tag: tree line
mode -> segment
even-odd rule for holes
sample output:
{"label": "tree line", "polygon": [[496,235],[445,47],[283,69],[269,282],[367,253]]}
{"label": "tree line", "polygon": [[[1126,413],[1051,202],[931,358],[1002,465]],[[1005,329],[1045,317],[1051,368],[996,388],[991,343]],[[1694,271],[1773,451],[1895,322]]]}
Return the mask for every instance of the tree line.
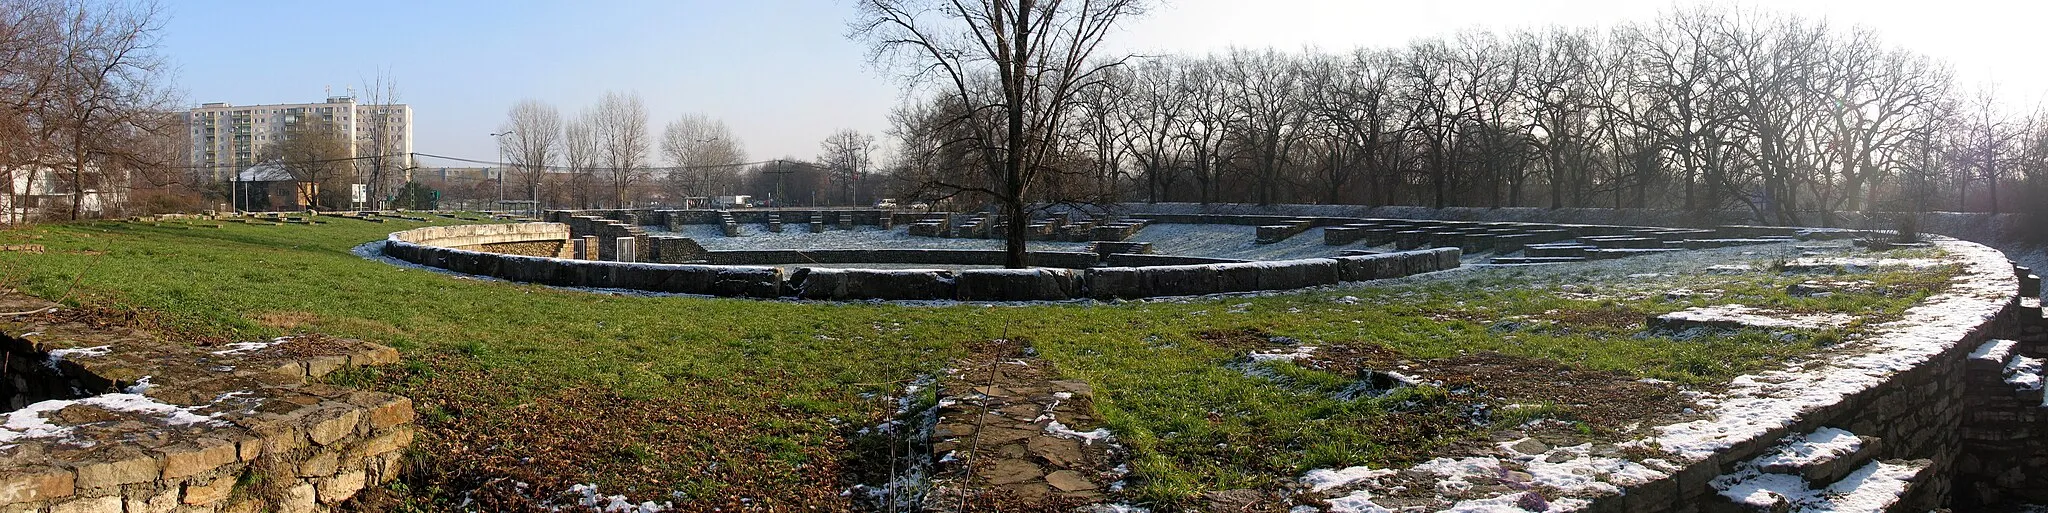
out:
{"label": "tree line", "polygon": [[[920,194],[1001,203],[1006,181],[989,159],[1016,148],[1037,148],[1024,188],[1031,203],[1153,201],[1508,207],[1585,207],[1747,210],[1762,222],[1828,225],[1839,212],[1941,210],[2003,212],[2040,207],[2048,181],[2048,113],[2009,108],[1988,87],[1964,88],[1942,61],[1886,43],[1872,30],[1761,10],[1698,6],[1603,30],[1563,26],[1501,32],[1477,30],[1416,40],[1405,46],[1342,51],[1246,49],[1196,56],[1093,58],[1088,64],[1032,68],[1062,79],[1066,90],[1032,89],[1039,96],[1002,97],[1010,80],[994,65],[950,80],[931,76],[943,59],[914,59],[915,79],[938,85],[894,114],[890,133],[899,143],[888,173]],[[1024,105],[1043,118],[1012,132],[1031,139],[990,145],[989,131],[1010,101],[1044,101],[1046,92],[1064,95],[1058,104]],[[864,1],[870,34],[891,19],[918,19],[927,2]],[[1016,11],[1008,2],[990,1],[964,18]],[[881,50],[903,46],[905,32],[878,39]],[[959,40],[930,36],[931,47]]]}
{"label": "tree line", "polygon": [[189,194],[167,192],[191,185],[188,175],[177,172],[175,165],[187,150],[183,119],[174,109],[176,98],[164,79],[169,65],[155,50],[163,16],[160,7],[152,3],[50,0],[0,0],[0,183],[5,183],[6,221],[13,224],[38,217],[77,218],[103,210],[116,210],[127,205],[95,205],[101,191],[118,191],[131,203],[169,203],[158,208],[192,208]]}

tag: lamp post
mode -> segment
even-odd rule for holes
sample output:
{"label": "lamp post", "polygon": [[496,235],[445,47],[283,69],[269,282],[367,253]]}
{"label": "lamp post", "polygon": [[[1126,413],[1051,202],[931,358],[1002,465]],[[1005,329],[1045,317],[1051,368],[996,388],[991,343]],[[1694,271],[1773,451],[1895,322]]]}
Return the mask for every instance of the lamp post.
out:
{"label": "lamp post", "polygon": [[503,207],[504,192],[503,189],[504,181],[505,167],[507,167],[505,146],[503,136],[515,134],[515,130],[506,130],[502,132],[495,132],[490,134],[498,143],[499,154],[498,169],[496,184],[497,194],[497,202],[492,206],[497,207]]}

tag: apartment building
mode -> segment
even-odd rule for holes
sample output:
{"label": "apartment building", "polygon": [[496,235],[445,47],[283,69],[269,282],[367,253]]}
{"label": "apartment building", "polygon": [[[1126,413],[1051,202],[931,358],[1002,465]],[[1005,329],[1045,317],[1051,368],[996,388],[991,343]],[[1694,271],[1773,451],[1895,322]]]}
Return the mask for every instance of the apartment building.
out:
{"label": "apartment building", "polygon": [[193,164],[207,170],[215,180],[228,180],[241,170],[254,165],[266,147],[281,140],[288,129],[302,122],[316,119],[332,123],[354,140],[351,157],[375,155],[397,155],[392,169],[410,168],[413,148],[412,112],[406,104],[375,105],[358,103],[353,96],[337,96],[320,103],[235,106],[227,103],[207,103],[190,110],[187,117],[191,132]]}

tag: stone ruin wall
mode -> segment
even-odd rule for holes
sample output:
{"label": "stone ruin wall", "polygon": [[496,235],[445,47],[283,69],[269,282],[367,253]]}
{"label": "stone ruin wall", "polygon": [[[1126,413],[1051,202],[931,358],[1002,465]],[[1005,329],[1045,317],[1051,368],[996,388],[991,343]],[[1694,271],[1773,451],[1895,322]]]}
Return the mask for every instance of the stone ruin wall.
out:
{"label": "stone ruin wall", "polygon": [[[319,378],[344,368],[395,363],[400,356],[393,349],[360,341],[306,337],[226,347],[200,347],[134,330],[102,328],[45,316],[22,316],[0,321],[0,349],[9,368],[7,425],[0,429],[0,512],[312,512],[332,510],[364,489],[394,480],[401,471],[404,452],[415,435],[413,404],[405,397],[322,384]],[[60,306],[12,291],[0,291],[0,311],[28,311]]]}
{"label": "stone ruin wall", "polygon": [[[1870,439],[1875,449],[1858,454],[1856,462],[1893,461],[1914,463],[1920,470],[1889,511],[1920,511],[1951,504],[1972,505],[2037,495],[2048,483],[2047,431],[2042,423],[2040,391],[2014,393],[1995,372],[2005,366],[1971,361],[1972,352],[1995,338],[2018,338],[2017,355],[2048,356],[2039,301],[2018,299],[2020,293],[2038,294],[2038,282],[1989,247],[1947,239],[1943,249],[1967,257],[1967,271],[1951,290],[1908,313],[1907,319],[1881,326],[1879,335],[1802,372],[1772,374],[1777,381],[1731,392],[1748,410],[1718,412],[1717,426],[1678,426],[1679,431],[1711,428],[1722,434],[1704,441],[1708,453],[1659,478],[1623,486],[1622,493],[1594,499],[1587,511],[1657,512],[1751,510],[1722,498],[1712,481],[1738,470],[1777,447],[1783,439],[1834,427]],[[1228,264],[1137,268],[1095,268],[1069,274],[1042,268],[1027,278],[1032,284],[1002,284],[1039,295],[1108,298],[1124,297],[1118,287],[1135,287],[1130,294],[1195,295],[1291,284],[1349,281],[1363,271],[1377,277],[1440,270],[1458,257],[1425,251],[1372,256],[1349,268],[1331,259],[1308,259],[1299,266],[1260,262],[1232,272]],[[760,297],[841,298],[846,288],[877,277],[858,270],[805,269],[807,275],[788,280],[771,268],[676,266],[693,269],[703,281],[728,283],[722,292],[715,287],[683,287],[697,292]],[[579,271],[550,273],[527,281],[574,286],[617,286],[631,274],[673,287],[674,278],[651,278],[648,269],[628,269],[615,262],[583,262]],[[430,265],[464,260],[465,251],[396,243],[394,255]],[[912,290],[958,288],[968,281],[956,275],[949,285],[921,275]],[[752,286],[737,286],[718,272],[752,272]],[[501,268],[548,259],[500,255]],[[1785,398],[1802,389],[1821,389],[1823,400]],[[421,239],[394,234],[392,241]]]}
{"label": "stone ruin wall", "polygon": [[[460,226],[431,227],[392,233],[383,249],[387,255],[418,264],[465,273],[556,286],[627,289],[733,297],[822,299],[827,300],[876,299],[998,301],[1094,298],[1103,300],[1293,289],[1355,281],[1395,278],[1459,267],[1461,251],[1454,247],[1381,254],[1281,261],[1141,267],[1093,267],[1082,269],[879,270],[805,268],[790,274],[769,266],[668,264],[565,259],[491,253],[459,248],[473,244],[450,244],[515,234],[536,237],[567,237],[561,223],[536,223],[544,226],[527,229],[480,228],[486,235],[463,234]],[[890,258],[912,263],[978,263],[1001,253],[942,250],[850,250],[839,252],[708,252],[716,263],[726,254],[807,261],[822,259],[848,262]],[[1098,255],[1073,252],[1070,259],[1098,260]]]}

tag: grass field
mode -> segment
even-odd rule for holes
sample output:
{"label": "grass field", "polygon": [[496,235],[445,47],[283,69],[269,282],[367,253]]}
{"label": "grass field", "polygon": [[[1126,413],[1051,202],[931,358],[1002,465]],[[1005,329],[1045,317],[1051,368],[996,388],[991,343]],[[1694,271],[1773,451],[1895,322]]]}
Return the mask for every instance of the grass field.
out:
{"label": "grass field", "polygon": [[[1799,312],[1847,312],[1882,320],[1943,286],[1952,272],[1881,272],[1856,276],[1872,286],[1824,297],[1788,297],[1785,288],[1806,278],[1769,273],[1769,254],[1753,259],[1765,272],[1711,276],[1692,263],[1674,260],[1661,269],[1578,267],[1565,271],[1462,271],[1368,287],[1249,297],[1035,306],[847,304],[609,295],[450,276],[358,258],[350,248],[423,223],[331,220],[325,225],[199,227],[106,222],[50,225],[0,232],[0,244],[42,244],[46,252],[0,252],[0,270],[13,288],[78,305],[122,311],[189,344],[217,344],[305,331],[365,339],[399,348],[405,365],[336,378],[415,397],[426,432],[413,453],[414,476],[389,490],[403,506],[435,510],[465,501],[517,501],[512,495],[550,496],[581,482],[640,500],[672,500],[688,510],[745,507],[847,509],[852,432],[887,416],[902,385],[939,371],[973,343],[1003,336],[1026,340],[1063,376],[1092,383],[1098,411],[1131,453],[1129,500],[1171,508],[1205,491],[1276,486],[1314,467],[1403,464],[1486,432],[1439,390],[1422,389],[1377,399],[1341,400],[1328,393],[1350,377],[1284,363],[1246,373],[1243,341],[1288,337],[1308,344],[1371,346],[1419,361],[1487,353],[1632,378],[1651,377],[1708,389],[1736,375],[1855,335],[1856,328],[1714,335],[1683,340],[1641,333],[1643,317],[1697,305],[1735,302]],[[1549,404],[1536,415],[1574,419],[1572,407]],[[1681,287],[1715,294],[1665,295]]]}

